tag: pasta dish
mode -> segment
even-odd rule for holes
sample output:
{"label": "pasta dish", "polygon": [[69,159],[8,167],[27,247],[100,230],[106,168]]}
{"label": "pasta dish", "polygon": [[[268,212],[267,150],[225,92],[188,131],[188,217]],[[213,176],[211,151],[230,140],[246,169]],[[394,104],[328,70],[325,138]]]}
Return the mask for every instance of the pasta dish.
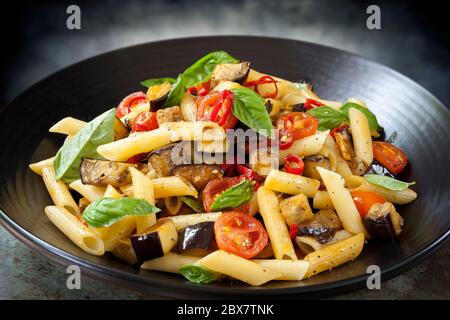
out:
{"label": "pasta dish", "polygon": [[363,101],[351,97],[345,102],[325,100],[316,95],[310,83],[288,81],[250,68],[250,62],[240,61],[222,50],[205,55],[176,77],[152,78],[140,83],[147,89],[127,95],[116,107],[106,111],[88,122],[70,117],[63,118],[48,130],[66,136],[64,143],[54,157],[30,164],[31,170],[41,176],[53,202],[44,211],[52,224],[84,251],[93,255],[109,255],[142,269],[180,274],[190,282],[201,284],[217,281],[238,280],[256,287],[271,281],[298,281],[335,268],[358,257],[366,245],[373,241],[400,241],[404,221],[395,207],[415,201],[417,194],[409,187],[415,183],[402,181],[399,175],[409,165],[407,155],[395,144],[396,132],[387,137],[376,116]]}

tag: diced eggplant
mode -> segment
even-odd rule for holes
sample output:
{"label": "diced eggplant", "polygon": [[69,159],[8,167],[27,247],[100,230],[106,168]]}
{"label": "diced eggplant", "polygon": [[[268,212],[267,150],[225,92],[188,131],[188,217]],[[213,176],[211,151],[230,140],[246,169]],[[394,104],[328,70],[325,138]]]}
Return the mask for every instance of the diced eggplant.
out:
{"label": "diced eggplant", "polygon": [[273,104],[270,99],[267,99],[265,103],[266,111],[270,114],[272,112],[273,108]]}
{"label": "diced eggplant", "polygon": [[178,251],[180,253],[195,256],[203,256],[207,254],[211,250],[214,245],[214,222],[201,222],[187,227],[183,229],[179,232]]}
{"label": "diced eggplant", "polygon": [[401,216],[397,213],[393,204],[388,202],[381,204],[378,203],[373,205],[364,219],[364,225],[366,226],[367,230],[374,238],[386,241],[395,241],[400,233],[403,225],[403,220]]}
{"label": "diced eggplant", "polygon": [[395,176],[391,173],[381,164],[378,161],[374,160],[370,166],[368,168],[366,172],[366,174],[373,174],[387,176],[393,178],[395,178]]}
{"label": "diced eggplant", "polygon": [[161,108],[164,104],[169,94],[172,87],[172,86],[169,82],[165,82],[161,84],[149,87],[147,94],[150,104],[150,109],[151,111],[155,111]]}
{"label": "diced eggplant", "polygon": [[303,175],[309,177],[316,179],[321,180],[321,177],[318,171],[317,172],[317,167],[321,167],[325,169],[330,170],[330,162],[329,158],[324,156],[325,155],[316,154],[318,155],[308,156],[304,158],[303,157],[304,166],[304,170]]}
{"label": "diced eggplant", "polygon": [[332,210],[321,210],[314,214],[313,218],[299,225],[298,235],[303,235],[312,236],[316,238],[316,240],[323,244],[329,242],[334,236],[337,231],[342,229],[342,224],[339,218],[336,213]]}
{"label": "diced eggplant", "polygon": [[183,120],[181,110],[179,106],[175,106],[168,108],[160,109],[156,112],[156,116],[158,124],[158,126],[161,126],[161,124],[169,122],[178,122]]}
{"label": "diced eggplant", "polygon": [[149,164],[153,167],[158,175],[164,177],[169,176],[171,171],[175,166],[172,160],[172,156],[173,148],[179,144],[177,142],[172,144],[168,145],[153,151],[149,154],[148,159]]}
{"label": "diced eggplant", "polygon": [[129,135],[129,131],[127,127],[120,119],[116,117],[115,119],[114,126],[114,131],[115,135],[114,140],[119,140],[125,138]]}
{"label": "diced eggplant", "polygon": [[350,135],[347,129],[345,129],[341,131],[343,132],[336,132],[335,135],[336,144],[339,151],[344,160],[349,161],[353,160],[352,159],[351,153],[352,149],[352,144]]}
{"label": "diced eggplant", "polygon": [[230,81],[239,83],[245,80],[250,70],[250,62],[242,62],[240,63],[228,63],[218,64],[215,68],[212,74],[211,81],[211,89],[218,85],[222,81]]}
{"label": "diced eggplant", "polygon": [[298,103],[300,104],[291,105],[290,107],[293,112],[306,112],[307,110],[304,104],[305,103]]}
{"label": "diced eggplant", "polygon": [[184,165],[178,165],[172,169],[170,175],[173,176],[179,176],[184,178],[188,181],[198,190],[200,190],[204,188],[208,182],[216,178],[219,178],[223,176],[223,173],[219,165],[211,164],[188,164]]}
{"label": "diced eggplant", "polygon": [[134,165],[132,164],[121,162],[83,158],[80,167],[80,174],[82,183],[97,186],[104,186],[111,185],[115,187],[119,187],[131,183],[131,176],[128,169]]}
{"label": "diced eggplant", "polygon": [[133,248],[137,258],[140,263],[152,259],[164,256],[166,254],[177,244],[178,236],[175,226],[171,219],[160,219],[158,222],[151,226],[144,232],[140,234],[135,234],[130,237]]}
{"label": "diced eggplant", "polygon": [[312,218],[313,218],[313,214],[307,198],[304,194],[300,194],[293,196],[289,197],[281,201],[280,204],[281,213],[285,220],[288,225],[296,224],[297,225]]}

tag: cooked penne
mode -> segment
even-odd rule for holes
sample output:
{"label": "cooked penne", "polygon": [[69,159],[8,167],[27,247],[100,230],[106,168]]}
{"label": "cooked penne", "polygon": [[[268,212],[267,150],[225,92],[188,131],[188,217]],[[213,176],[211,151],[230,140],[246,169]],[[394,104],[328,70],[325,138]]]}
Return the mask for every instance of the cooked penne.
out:
{"label": "cooked penne", "polygon": [[153,184],[154,195],[155,199],[176,196],[190,196],[197,197],[198,193],[196,189],[187,181],[179,177],[175,176],[168,177],[156,178],[152,180]]}
{"label": "cooked penne", "polygon": [[368,121],[366,116],[362,112],[352,107],[349,111],[350,126],[352,131],[353,142],[355,150],[356,156],[359,159],[368,166],[373,162],[373,151],[371,134]]}
{"label": "cooked penne", "polygon": [[117,191],[117,189],[111,185],[108,185],[104,193],[103,197],[108,198],[119,198],[124,197],[122,196],[124,195]]}
{"label": "cooked penne", "polygon": [[181,215],[169,217],[169,219],[171,219],[175,226],[177,230],[180,230],[185,228],[190,225],[192,225],[203,222],[212,222],[216,221],[218,217],[223,213],[219,212],[214,212],[212,213],[199,213],[195,214]]}
{"label": "cooked penne", "polygon": [[180,268],[187,265],[191,265],[196,263],[200,258],[196,257],[178,254],[171,252],[162,257],[146,261],[141,266],[142,269],[175,273],[179,274]]}
{"label": "cooked penne", "polygon": [[184,121],[191,122],[195,122],[196,120],[197,107],[195,103],[195,99],[193,95],[186,93],[181,100],[180,105],[180,107],[182,115]]}
{"label": "cooked penne", "polygon": [[346,239],[351,237],[354,235],[344,230],[338,230],[331,240],[324,244],[320,243],[315,237],[311,236],[297,236],[295,240],[297,245],[304,254],[308,254],[314,251],[316,251],[322,248],[327,245]]}
{"label": "cooked penne", "polygon": [[84,184],[79,180],[77,180],[69,184],[70,188],[76,191],[88,200],[88,201],[93,202],[100,200],[104,195],[106,188],[104,187],[100,187]]}
{"label": "cooked penne", "polygon": [[[105,251],[113,251],[120,241],[124,239],[129,238],[132,233],[136,229],[137,221],[136,217],[126,216],[114,224],[110,226],[106,227],[98,228],[96,230],[99,234],[99,236],[104,240]],[[155,216],[153,214],[149,216]]]}
{"label": "cooked penne", "polygon": [[171,132],[165,128],[159,128],[154,130],[140,133],[136,135],[130,135],[129,137],[106,144],[102,145],[97,148],[97,152],[106,159],[114,161],[125,161],[135,155],[142,153],[146,153],[171,143]]}
{"label": "cooked penne", "polygon": [[221,127],[216,124],[218,123],[201,121],[195,122],[183,122],[168,122],[164,123],[159,127],[169,130],[171,133],[171,141],[173,142],[182,140],[191,141],[220,141],[225,139],[226,137],[225,131]]}
{"label": "cooked penne", "polygon": [[82,128],[86,125],[86,122],[72,117],[67,117],[54,124],[49,130],[49,132],[55,133],[59,133],[64,134],[68,136],[72,136],[76,134]]}
{"label": "cooked penne", "polygon": [[67,186],[64,182],[57,180],[54,172],[53,165],[48,167],[42,167],[42,177],[46,187],[55,205],[66,209],[74,215],[80,215],[80,210],[72,196],[69,191]]}
{"label": "cooked penne", "polygon": [[314,195],[313,202],[313,208],[318,209],[334,209],[334,206],[329,195],[327,191],[316,191],[318,192]]}
{"label": "cooked penne", "polygon": [[45,211],[46,215],[54,225],[80,248],[88,253],[99,256],[104,254],[104,244],[101,238],[81,223],[76,217],[63,207],[55,206],[46,206]]}
{"label": "cooked penne", "polygon": [[[155,200],[152,180],[144,174],[135,168],[129,168],[132,179],[133,193],[133,197],[143,199],[147,201],[152,204],[154,204]],[[135,217],[137,233],[143,233],[147,228],[156,223],[156,214],[149,214],[144,216],[139,216]]]}
{"label": "cooked penne", "polygon": [[42,172],[43,168],[48,167],[53,167],[53,162],[55,157],[53,157],[34,163],[30,164],[29,167],[31,170],[37,174],[42,176]]}
{"label": "cooked penne", "polygon": [[197,261],[196,264],[216,272],[229,276],[247,283],[253,286],[258,286],[282,276],[281,273],[267,269],[251,261],[221,250],[218,250]]}
{"label": "cooked penne", "polygon": [[320,181],[318,180],[277,170],[272,169],[266,179],[264,186],[271,190],[285,193],[295,195],[302,193],[309,197],[313,198],[320,186]]}
{"label": "cooked penne", "polygon": [[357,258],[361,252],[363,248],[365,238],[363,233],[360,233],[351,237],[326,246],[307,255],[304,260],[309,262],[309,268],[305,276],[307,278],[317,274],[321,272],[329,270]]}
{"label": "cooked penne", "polygon": [[257,197],[260,213],[263,218],[270,240],[276,259],[286,259],[297,260],[297,257],[285,222],[280,211],[279,201],[274,192],[264,187],[260,187],[257,192]]}
{"label": "cooked penne", "polygon": [[291,147],[279,151],[279,155],[280,163],[284,163],[284,159],[290,154],[304,157],[314,155],[319,153],[323,146],[327,137],[329,134],[329,130],[321,132],[319,132],[313,135],[294,141]]}
{"label": "cooked penne", "polygon": [[354,234],[363,233],[368,237],[370,237],[362,222],[361,217],[353,201],[351,194],[345,186],[344,179],[338,174],[319,167],[317,169],[322,178],[335,209],[343,225],[345,230]]}
{"label": "cooked penne", "polygon": [[309,268],[309,262],[302,260],[288,260],[258,259],[250,260],[256,263],[262,267],[280,274],[280,276],[272,280],[291,280],[295,281],[302,280]]}

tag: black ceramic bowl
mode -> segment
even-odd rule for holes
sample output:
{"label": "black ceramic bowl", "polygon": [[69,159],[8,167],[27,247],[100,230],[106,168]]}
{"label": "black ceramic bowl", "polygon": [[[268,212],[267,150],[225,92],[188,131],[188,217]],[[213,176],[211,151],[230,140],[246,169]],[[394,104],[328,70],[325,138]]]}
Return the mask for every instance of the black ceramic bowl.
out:
{"label": "black ceramic bowl", "polygon": [[[450,235],[450,169],[450,112],[431,94],[409,79],[386,67],[349,53],[313,44],[289,40],[255,37],[203,37],[155,42],[122,49],[95,57],[66,68],[31,87],[0,112],[0,195],[1,221],[5,228],[28,245],[50,258],[64,264],[78,264],[88,273],[113,282],[130,286],[149,293],[175,297],[229,297],[322,296],[345,291],[365,285],[367,266],[375,264],[381,267],[383,280],[398,274],[424,258],[441,244]],[[138,82],[147,78],[177,75],[194,61],[206,53],[223,49],[238,58],[251,61],[253,68],[290,80],[310,79],[319,95],[327,99],[344,100],[349,97],[357,97],[365,100],[388,133],[398,131],[398,145],[408,154],[412,167],[410,179],[417,182],[418,199],[410,205],[400,207],[400,212],[405,219],[405,227],[399,243],[376,244],[371,242],[356,261],[301,282],[272,282],[261,287],[252,287],[242,284],[216,283],[195,286],[177,275],[137,270],[109,257],[96,257],[84,253],[52,225],[44,214],[44,207],[52,203],[40,178],[28,169],[28,164],[54,155],[62,143],[62,137],[48,133],[48,128],[63,117],[70,116],[89,120],[103,111],[116,105],[128,93],[143,89]]]}

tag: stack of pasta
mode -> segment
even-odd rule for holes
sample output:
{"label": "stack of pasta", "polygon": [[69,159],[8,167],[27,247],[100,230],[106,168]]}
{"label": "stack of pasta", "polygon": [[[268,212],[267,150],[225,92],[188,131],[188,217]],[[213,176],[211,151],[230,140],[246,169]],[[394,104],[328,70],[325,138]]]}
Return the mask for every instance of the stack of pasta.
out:
{"label": "stack of pasta", "polygon": [[[387,139],[375,116],[361,100],[351,99],[344,103],[320,99],[306,82],[297,83],[260,73],[250,68],[250,63],[239,61],[222,50],[204,56],[176,78],[157,78],[144,81],[147,92],[135,92],[124,98],[117,107],[106,111],[88,123],[68,116],[50,128],[50,132],[67,135],[64,144],[54,157],[30,165],[31,169],[41,176],[54,204],[44,209],[49,220],[81,249],[93,255],[110,254],[128,263],[149,270],[179,273],[192,282],[200,284],[227,279],[236,279],[255,286],[274,280],[301,280],[358,258],[367,240],[395,241],[399,239],[404,221],[394,206],[409,203],[417,197],[410,183],[396,179],[409,162],[405,153],[394,145],[395,134]],[[241,150],[237,157],[227,157],[232,151]],[[230,130],[240,128],[240,133],[233,137]],[[261,143],[253,145],[248,142],[254,138]],[[248,139],[240,140],[243,130]]]}

